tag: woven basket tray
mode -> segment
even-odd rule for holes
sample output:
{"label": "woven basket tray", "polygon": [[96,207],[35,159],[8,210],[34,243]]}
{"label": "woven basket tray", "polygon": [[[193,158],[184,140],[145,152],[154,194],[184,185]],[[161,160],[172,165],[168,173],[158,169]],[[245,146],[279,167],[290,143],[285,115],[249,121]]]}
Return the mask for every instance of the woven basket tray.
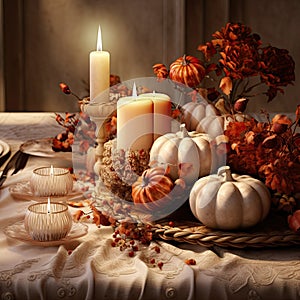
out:
{"label": "woven basket tray", "polygon": [[[182,208],[166,219],[159,222],[154,225],[153,230],[155,236],[168,241],[174,241],[184,243],[195,244],[206,247],[219,246],[223,247],[244,248],[250,247],[257,248],[292,246],[300,245],[300,235],[290,230],[287,225],[286,217],[278,214],[279,213],[270,213],[269,217],[260,224],[248,230],[231,232],[211,229],[203,225],[198,221],[194,217],[185,204]],[[168,225],[171,220],[176,225],[171,227]]]}

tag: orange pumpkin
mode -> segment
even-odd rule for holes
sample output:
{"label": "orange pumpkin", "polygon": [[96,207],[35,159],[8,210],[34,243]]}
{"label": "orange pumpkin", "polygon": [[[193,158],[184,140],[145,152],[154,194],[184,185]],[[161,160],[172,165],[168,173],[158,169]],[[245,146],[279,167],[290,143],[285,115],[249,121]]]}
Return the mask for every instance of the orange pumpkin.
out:
{"label": "orange pumpkin", "polygon": [[205,75],[205,69],[203,65],[199,59],[195,57],[191,56],[189,56],[183,55],[185,56],[179,58],[173,62],[170,66],[169,75],[170,79],[184,84],[190,87],[197,87],[204,77]]}
{"label": "orange pumpkin", "polygon": [[167,174],[165,169],[161,167],[153,167],[155,168],[146,169],[138,179],[132,186],[132,197],[135,204],[144,204],[148,208],[152,208],[149,204],[157,201],[161,199],[165,199],[169,200],[169,194],[172,190],[174,186],[174,182],[172,180]]}

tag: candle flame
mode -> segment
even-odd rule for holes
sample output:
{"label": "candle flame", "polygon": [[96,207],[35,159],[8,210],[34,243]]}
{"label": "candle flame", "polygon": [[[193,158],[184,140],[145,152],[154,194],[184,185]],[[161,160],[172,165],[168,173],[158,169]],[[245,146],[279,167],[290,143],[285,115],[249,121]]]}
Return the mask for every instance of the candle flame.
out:
{"label": "candle flame", "polygon": [[132,96],[136,98],[137,96],[137,90],[135,82],[134,83],[133,85]]}
{"label": "candle flame", "polygon": [[102,36],[100,24],[98,29],[97,44],[97,51],[102,51]]}
{"label": "candle flame", "polygon": [[50,214],[51,212],[50,201],[50,197],[48,197],[47,209],[47,213]]}
{"label": "candle flame", "polygon": [[54,174],[54,169],[52,164],[50,167],[50,176],[53,176]]}

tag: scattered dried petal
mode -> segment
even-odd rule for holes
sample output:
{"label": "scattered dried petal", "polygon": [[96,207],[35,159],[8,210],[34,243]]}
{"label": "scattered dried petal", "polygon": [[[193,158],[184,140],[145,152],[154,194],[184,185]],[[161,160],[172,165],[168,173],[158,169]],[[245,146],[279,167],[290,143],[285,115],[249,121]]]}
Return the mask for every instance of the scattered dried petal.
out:
{"label": "scattered dried petal", "polygon": [[196,261],[193,259],[186,259],[185,262],[187,265],[196,265]]}
{"label": "scattered dried petal", "polygon": [[294,215],[289,215],[288,218],[288,222],[289,226],[293,231],[298,232],[300,228],[300,210],[296,210],[293,214]]}

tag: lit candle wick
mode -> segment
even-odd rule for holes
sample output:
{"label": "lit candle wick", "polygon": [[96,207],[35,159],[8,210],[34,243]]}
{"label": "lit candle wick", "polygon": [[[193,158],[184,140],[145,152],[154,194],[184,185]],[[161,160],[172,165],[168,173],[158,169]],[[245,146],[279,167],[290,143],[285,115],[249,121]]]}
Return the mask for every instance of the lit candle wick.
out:
{"label": "lit candle wick", "polygon": [[51,212],[50,201],[50,197],[48,197],[47,209],[47,213],[50,214]]}

